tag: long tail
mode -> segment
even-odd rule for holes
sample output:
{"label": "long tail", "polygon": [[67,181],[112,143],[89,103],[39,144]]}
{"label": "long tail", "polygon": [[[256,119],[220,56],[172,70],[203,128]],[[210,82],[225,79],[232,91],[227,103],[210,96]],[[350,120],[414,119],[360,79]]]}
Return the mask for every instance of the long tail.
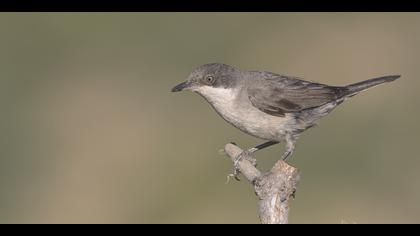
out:
{"label": "long tail", "polygon": [[391,76],[387,76],[376,78],[375,78],[360,82],[348,85],[344,87],[346,89],[345,96],[351,96],[355,95],[360,92],[369,88],[382,84],[382,83],[391,82],[399,78],[401,76],[399,75],[389,75]]}

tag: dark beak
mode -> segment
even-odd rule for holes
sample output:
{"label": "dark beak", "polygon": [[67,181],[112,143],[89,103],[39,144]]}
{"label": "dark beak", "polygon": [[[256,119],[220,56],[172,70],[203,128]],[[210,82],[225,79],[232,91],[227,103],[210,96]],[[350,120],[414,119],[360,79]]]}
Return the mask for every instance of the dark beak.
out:
{"label": "dark beak", "polygon": [[179,84],[174,87],[173,87],[171,91],[174,92],[178,92],[184,90],[184,89],[189,87],[190,85],[190,83],[186,81],[184,82],[183,82]]}

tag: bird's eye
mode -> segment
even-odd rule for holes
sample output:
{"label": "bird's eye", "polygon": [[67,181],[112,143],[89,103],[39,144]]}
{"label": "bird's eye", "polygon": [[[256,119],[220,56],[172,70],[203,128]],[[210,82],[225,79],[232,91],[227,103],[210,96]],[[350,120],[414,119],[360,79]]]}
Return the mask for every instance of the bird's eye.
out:
{"label": "bird's eye", "polygon": [[212,84],[214,81],[214,76],[210,75],[207,75],[205,78],[205,79],[208,84]]}

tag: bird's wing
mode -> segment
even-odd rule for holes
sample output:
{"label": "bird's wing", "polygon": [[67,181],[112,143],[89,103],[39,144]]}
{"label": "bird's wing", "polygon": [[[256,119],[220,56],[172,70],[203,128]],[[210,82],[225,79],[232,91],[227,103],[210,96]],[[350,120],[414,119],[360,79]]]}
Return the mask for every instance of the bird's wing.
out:
{"label": "bird's wing", "polygon": [[249,99],[253,106],[266,113],[275,116],[283,116],[287,113],[298,112],[305,109],[320,106],[334,100],[338,99],[341,95],[343,87],[335,87],[317,83],[307,81],[294,77],[279,75],[267,72],[260,73],[262,77],[247,89]]}

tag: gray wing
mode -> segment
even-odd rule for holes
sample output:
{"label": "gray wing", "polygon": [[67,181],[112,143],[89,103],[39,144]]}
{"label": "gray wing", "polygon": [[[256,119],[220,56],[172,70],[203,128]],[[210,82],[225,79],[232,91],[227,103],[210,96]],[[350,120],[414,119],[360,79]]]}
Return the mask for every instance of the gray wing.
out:
{"label": "gray wing", "polygon": [[248,88],[248,96],[253,106],[266,113],[275,116],[283,116],[287,113],[298,112],[310,108],[317,107],[337,99],[342,96],[345,89],[344,87],[336,87],[307,81],[294,77],[279,75],[267,72],[262,72],[261,74],[264,78],[257,79],[253,85]]}

